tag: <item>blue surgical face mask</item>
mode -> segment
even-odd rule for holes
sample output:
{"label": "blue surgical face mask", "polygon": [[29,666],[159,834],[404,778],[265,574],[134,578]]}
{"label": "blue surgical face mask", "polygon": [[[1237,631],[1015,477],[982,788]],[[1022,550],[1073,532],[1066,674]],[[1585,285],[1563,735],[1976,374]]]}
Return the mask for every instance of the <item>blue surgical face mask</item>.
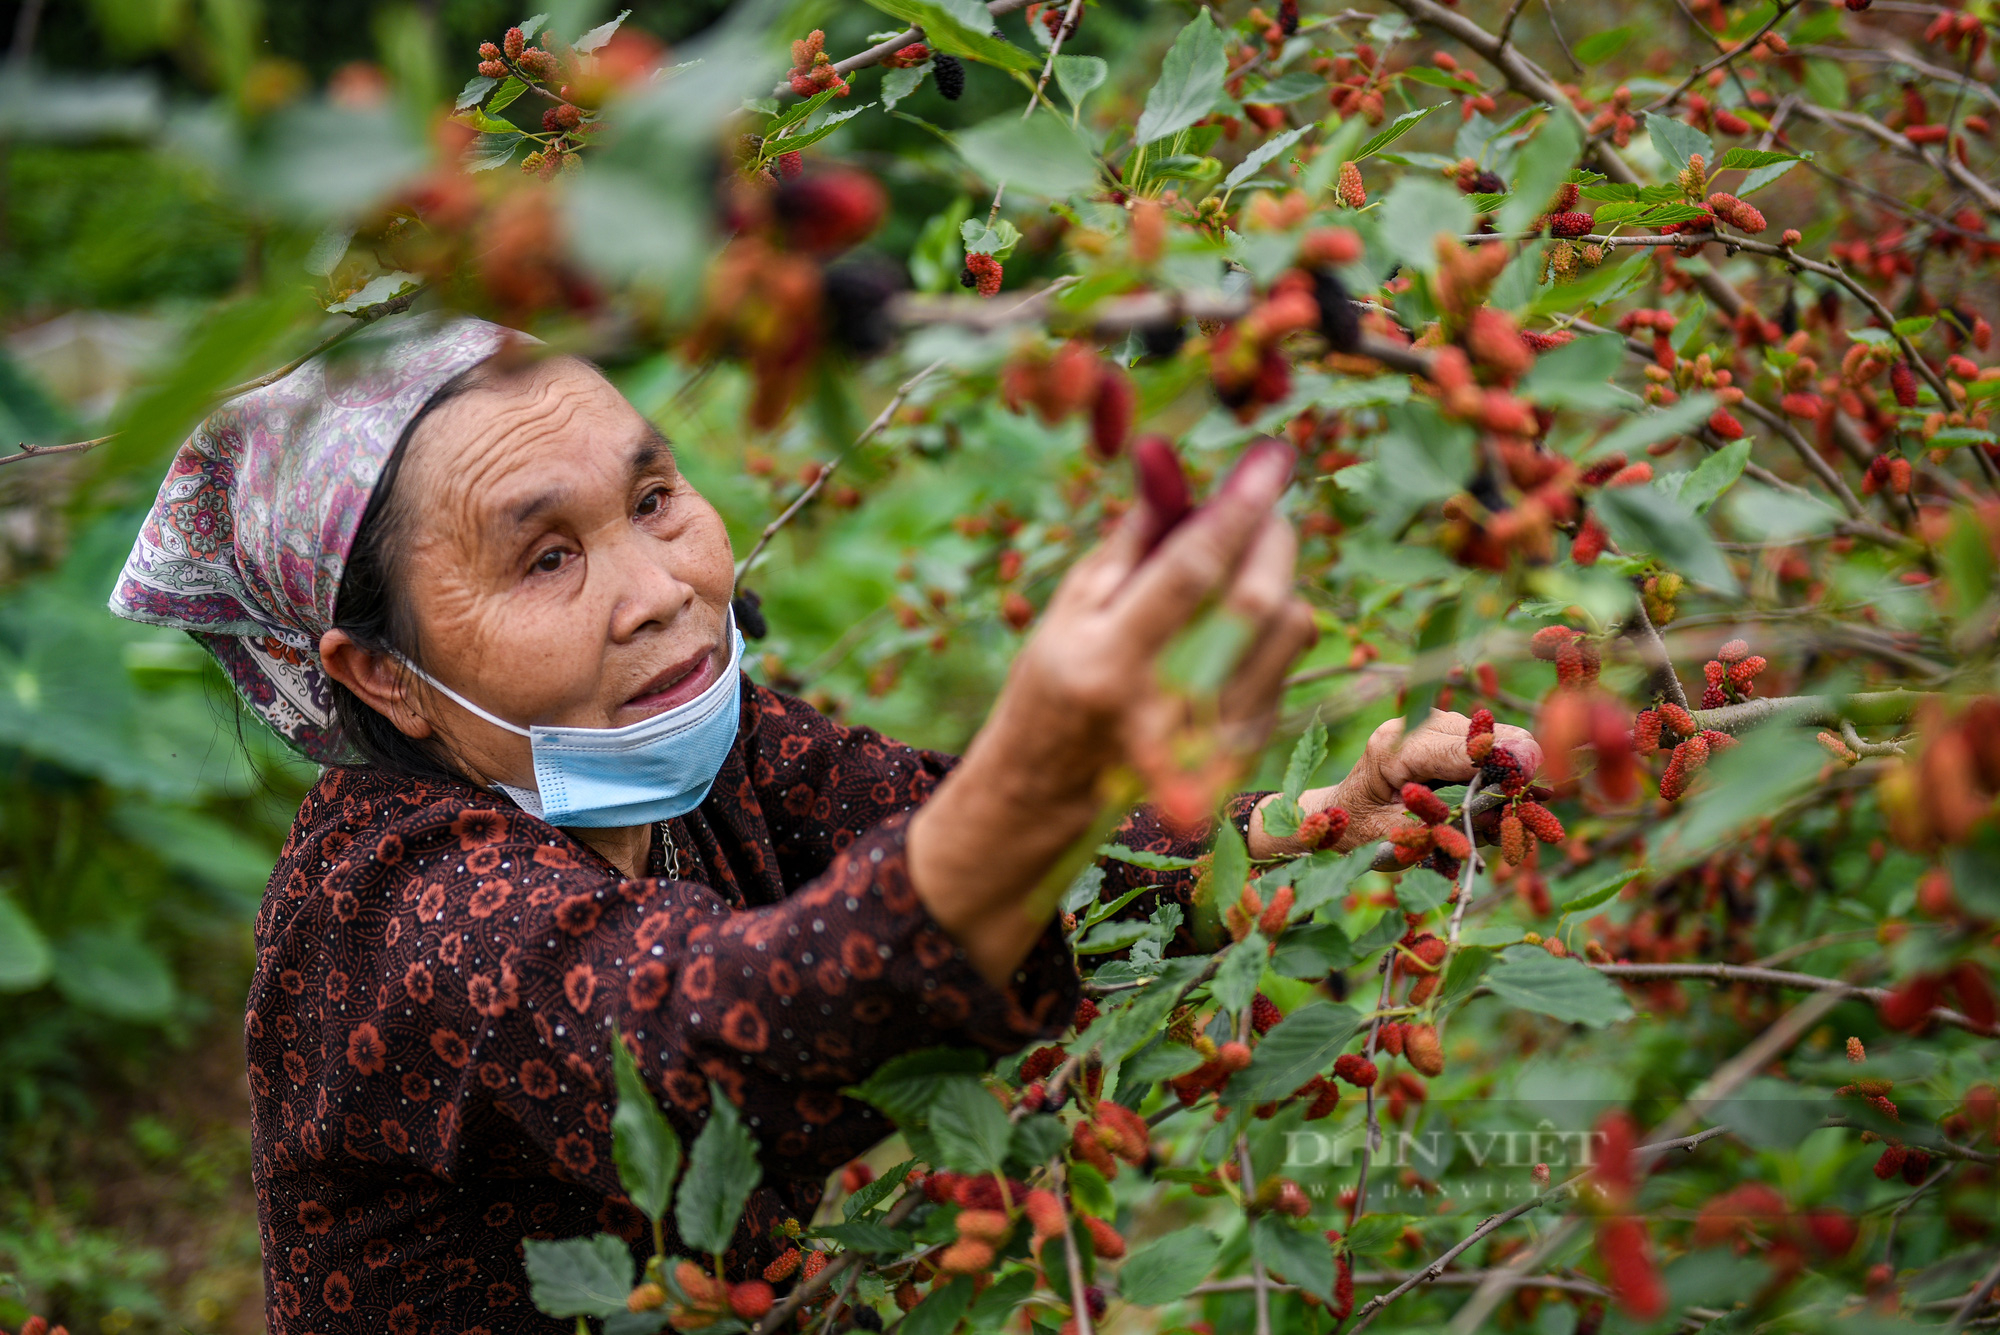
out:
{"label": "blue surgical face mask", "polygon": [[497,784],[523,808],[557,826],[593,828],[639,826],[692,812],[706,798],[738,732],[740,705],[740,661],[745,643],[731,618],[732,655],[722,675],[695,699],[627,726],[601,729],[540,725],[524,728],[495,716],[405,661],[412,672],[455,702],[489,723],[530,739],[537,788],[532,790]]}

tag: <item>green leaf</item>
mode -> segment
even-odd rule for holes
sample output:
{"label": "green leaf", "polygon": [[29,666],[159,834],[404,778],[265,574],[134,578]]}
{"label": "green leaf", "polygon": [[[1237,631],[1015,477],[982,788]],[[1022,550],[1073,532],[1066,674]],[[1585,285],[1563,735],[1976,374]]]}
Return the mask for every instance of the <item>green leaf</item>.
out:
{"label": "green leaf", "polygon": [[1295,915],[1304,916],[1344,894],[1355,879],[1370,869],[1376,846],[1372,844],[1344,854],[1327,850],[1310,855],[1304,868],[1294,875]]}
{"label": "green leaf", "polygon": [[500,85],[501,80],[485,76],[475,76],[465,84],[454,103],[455,110],[464,110],[479,105],[492,90]]}
{"label": "green leaf", "polygon": [[1226,191],[1232,190],[1250,179],[1267,164],[1276,159],[1306,134],[1318,126],[1309,124],[1269,139],[1252,151],[1224,178],[1220,188]]}
{"label": "green leaf", "polygon": [[528,86],[524,80],[510,75],[485,105],[487,111],[496,115],[510,106],[526,92]]}
{"label": "green leaf", "polygon": [[1075,1206],[1084,1212],[1101,1219],[1110,1219],[1116,1215],[1116,1203],[1109,1184],[1099,1171],[1087,1163],[1072,1163],[1068,1170],[1068,1183]]}
{"label": "green leaf", "polygon": [[1563,914],[1584,912],[1608,901],[1620,892],[1624,887],[1644,874],[1644,868],[1634,868],[1616,874],[1585,891],[1563,902],[1558,911]]}
{"label": "green leaf", "polygon": [[1739,169],[1748,170],[1780,164],[1794,163],[1801,160],[1799,155],[1744,147],[1730,147],[1722,154],[1720,159],[1709,167],[1710,174],[1722,170]]}
{"label": "green leaf", "polygon": [[1586,66],[1601,64],[1616,56],[1639,32],[1637,25],[1625,25],[1590,34],[1575,43],[1573,51],[1578,62]]}
{"label": "green leaf", "polygon": [[657,1222],[665,1216],[683,1160],[681,1144],[650,1093],[625,1042],[614,1035],[612,1042],[617,1103],[612,1122],[614,1156],[621,1185],[635,1206],[649,1219]]}
{"label": "green leaf", "polygon": [[960,225],[960,236],[966,254],[990,254],[1003,261],[1009,257],[1021,238],[1019,230],[1007,219],[1000,218],[990,225],[976,219],[968,219]]}
{"label": "green leaf", "polygon": [[1457,96],[1465,96],[1468,90],[1467,84],[1453,75],[1429,66],[1413,66],[1400,71],[1401,78],[1445,90]]}
{"label": "green leaf", "polygon": [[1362,143],[1347,160],[1358,163],[1377,153],[1406,134],[1441,103],[1415,109],[1398,116],[1380,131]]}
{"label": "green leaf", "polygon": [[940,1166],[956,1171],[979,1174],[999,1171],[1009,1146],[1011,1127],[1006,1113],[979,1080],[956,1076],[941,1083],[940,1090],[929,1111],[928,1127],[944,1159]]}
{"label": "green leaf", "polygon": [[[1069,1142],[1069,1134],[1060,1120],[1049,1115],[1031,1115],[1012,1125],[1007,1158],[1027,1169],[1043,1166]],[[1176,1051],[1185,1053],[1199,1063],[1199,1057],[1189,1049],[1176,1046]],[[1128,1062],[1121,1070],[1121,1081],[1132,1071]]]}
{"label": "green leaf", "polygon": [[1036,1275],[1031,1268],[1015,1271],[989,1285],[975,1300],[966,1315],[967,1328],[973,1332],[999,1331],[1017,1306],[1029,1297],[1036,1287]]}
{"label": "green leaf", "polygon": [[1264,830],[1267,834],[1280,838],[1289,838],[1296,835],[1304,816],[1298,803],[1293,797],[1281,792],[1273,795],[1259,806]]}
{"label": "green leaf", "polygon": [[1205,7],[1181,30],[1163,62],[1160,76],[1147,95],[1145,108],[1135,128],[1133,142],[1140,147],[1168,137],[1209,114],[1222,90],[1228,66],[1224,38]]}
{"label": "green leaf", "polygon": [[1540,946],[1520,945],[1504,950],[1501,962],[1488,970],[1484,982],[1491,992],[1516,1007],[1547,1015],[1564,1022],[1599,1027],[1631,1017],[1631,1008],[1615,984],[1577,959],[1553,956]]}
{"label": "green leaf", "polygon": [[1654,147],[1668,166],[1670,173],[1677,174],[1687,166],[1691,155],[1699,153],[1706,163],[1714,163],[1716,157],[1712,142],[1706,134],[1680,121],[1648,112],[1645,121]]}
{"label": "green leaf", "polygon": [[53,958],[45,937],[30,917],[6,895],[0,894],[0,993],[13,993],[31,990],[44,984],[52,974]]}
{"label": "green leaf", "polygon": [[861,1085],[846,1087],[843,1092],[859,1098],[883,1112],[900,1127],[923,1122],[942,1085],[942,1077],[975,1075],[985,1069],[985,1059],[977,1052],[967,1049],[938,1047],[923,1049],[893,1058],[871,1073]]}
{"label": "green leaf", "polygon": [[959,233],[971,210],[971,199],[962,193],[943,211],[926,221],[908,257],[912,280],[919,291],[935,293],[954,288],[963,265]]}
{"label": "green leaf", "polygon": [[1739,582],[1707,529],[1686,507],[1654,486],[1646,485],[1602,490],[1592,505],[1611,535],[1625,553],[1651,555],[1695,581],[1734,598],[1740,591]]}
{"label": "green leaf", "polygon": [[1152,870],[1171,871],[1187,870],[1199,865],[1199,860],[1132,849],[1121,844],[1110,843],[1100,845],[1097,850],[1098,856]]}
{"label": "green leaf", "polygon": [[686,1176],[677,1194],[675,1220],[682,1239],[697,1251],[719,1254],[726,1249],[747,1200],[760,1181],[762,1171],[756,1155],[756,1143],[741,1121],[737,1108],[711,1080],[710,1114],[692,1149]]}
{"label": "green leaf", "polygon": [[377,276],[342,301],[329,305],[326,309],[329,314],[357,314],[401,296],[421,286],[421,279],[412,273],[395,272]]}
{"label": "green leaf", "polygon": [[1755,169],[1746,174],[1734,192],[1740,197],[1746,197],[1764,188],[1779,179],[1794,168],[1802,158]]}
{"label": "green leaf", "polygon": [[1264,1035],[1255,1050],[1251,1065],[1230,1081],[1225,1090],[1231,1105],[1264,1103],[1291,1094],[1317,1074],[1327,1070],[1360,1026],[1360,1018],[1350,1006],[1322,1003],[1309,1004],[1289,1014]]}
{"label": "green leaf", "polygon": [[1354,958],[1358,961],[1367,959],[1397,940],[1407,928],[1399,909],[1384,912],[1354,943]]}
{"label": "green leaf", "polygon": [[931,1292],[897,1324],[898,1335],[949,1335],[970,1306],[973,1296],[973,1280],[967,1276],[961,1276],[946,1284],[933,1286]]}
{"label": "green leaf", "polygon": [[1267,1269],[1277,1272],[1287,1281],[1324,1298],[1331,1299],[1335,1276],[1334,1255],[1322,1229],[1308,1221],[1296,1221],[1276,1213],[1264,1213],[1255,1218],[1251,1227],[1252,1252]]}
{"label": "green leaf", "polygon": [[1001,115],[959,135],[958,148],[965,161],[988,180],[1027,193],[1059,198],[1093,188],[1099,181],[1098,163],[1065,124],[1045,112],[1025,121],[1011,114]]}
{"label": "green leaf", "polygon": [[951,7],[933,0],[866,0],[872,7],[924,29],[926,43],[935,50],[1030,75],[1039,75],[1040,63],[1029,52],[991,35],[988,27],[974,27],[961,20]]}
{"label": "green leaf", "polygon": [[1247,102],[1270,105],[1281,105],[1324,93],[1327,88],[1327,80],[1322,76],[1305,70],[1294,70],[1266,82],[1245,98]]}
{"label": "green leaf", "polygon": [[1176,1003],[1179,992],[1206,966],[1206,961],[1196,957],[1180,957],[1166,961],[1158,976],[1147,986],[1138,990],[1129,1003],[1102,1016],[1087,1032],[1071,1042],[1069,1051],[1080,1056],[1092,1046],[1102,1046],[1102,1059],[1107,1063],[1120,1060],[1151,1038]]}
{"label": "green leaf", "polygon": [[1706,513],[1710,506],[1739,479],[1749,458],[1751,442],[1746,438],[1728,443],[1724,448],[1709,455],[1682,479],[1677,499],[1697,514]]}
{"label": "green leaf", "polygon": [[1270,961],[1270,969],[1284,977],[1316,980],[1337,969],[1346,967],[1354,958],[1352,945],[1343,929],[1338,924],[1313,922],[1296,925],[1284,935]]}
{"label": "green leaf", "polygon": [[1477,945],[1463,945],[1453,953],[1442,984],[1440,1002],[1447,1005],[1472,991],[1483,977],[1494,954],[1489,948]]}
{"label": "green leaf", "polygon": [[1251,1004],[1268,955],[1268,941],[1260,932],[1253,930],[1234,946],[1223,959],[1209,985],[1211,995],[1219,1005],[1232,1014],[1243,1010]]}
{"label": "green leaf", "polygon": [[887,1198],[904,1179],[917,1161],[912,1159],[898,1164],[847,1197],[842,1203],[843,1217],[851,1221],[865,1213]]}
{"label": "green leaf", "polygon": [[496,169],[508,163],[519,148],[528,141],[526,134],[511,130],[503,133],[483,133],[477,136],[463,158],[467,172],[481,172]]}
{"label": "green leaf", "polygon": [[1283,790],[1286,796],[1296,800],[1301,796],[1314,775],[1324,763],[1328,754],[1327,731],[1325,726],[1316,719],[1300,737],[1290,755],[1283,781]]}
{"label": "green leaf", "polygon": [[1907,338],[1914,339],[1929,331],[1936,324],[1936,317],[1925,315],[1896,320],[1890,329],[1893,334]]}
{"label": "green leaf", "polygon": [[1066,54],[1057,54],[1054,64],[1055,78],[1064,96],[1073,106],[1079,108],[1086,97],[1106,82],[1109,76],[1108,62],[1098,57]]}
{"label": "green leaf", "polygon": [[891,69],[884,76],[881,91],[882,104],[885,110],[893,109],[898,103],[915,93],[930,67],[929,61],[917,66]]}
{"label": "green leaf", "polygon": [[1603,234],[1615,226],[1637,225],[1658,227],[1673,223],[1699,220],[1708,216],[1706,209],[1680,202],[1656,203],[1640,202],[1606,204],[1593,214],[1593,230]]}
{"label": "green leaf", "polygon": [[1413,1216],[1402,1214],[1369,1214],[1362,1217],[1346,1232],[1343,1242],[1348,1251],[1356,1257],[1364,1257],[1386,1251],[1398,1241],[1403,1233],[1415,1220]]}
{"label": "green leaf", "polygon": [[1217,821],[1209,880],[1211,897],[1219,911],[1236,902],[1250,875],[1250,858],[1242,836],[1233,820]]}
{"label": "green leaf", "polygon": [[572,45],[575,51],[585,54],[595,52],[609,41],[632,11],[628,9],[622,11],[614,18],[587,31],[578,37]]}
{"label": "green leaf", "polygon": [[821,1225],[815,1231],[819,1234],[836,1242],[845,1248],[863,1252],[895,1254],[905,1250],[910,1244],[910,1238],[904,1233],[876,1222],[862,1221]]}
{"label": "green leaf", "polygon": [[1551,116],[1517,154],[1518,169],[1512,196],[1501,209],[1497,221],[1500,230],[1510,232],[1526,228],[1546,210],[1555,191],[1564,184],[1583,146],[1581,132],[1569,116]]}
{"label": "green leaf", "polygon": [[1426,868],[1417,868],[1403,874],[1396,882],[1394,892],[1399,903],[1406,912],[1427,914],[1442,906],[1455,888],[1453,883],[1437,872]]}
{"label": "green leaf", "polygon": [[526,40],[531,41],[540,33],[544,25],[548,22],[550,15],[544,12],[532,16],[518,25],[521,29],[523,36]]}
{"label": "green leaf", "polygon": [[1209,1229],[1196,1225],[1170,1233],[1134,1251],[1119,1270],[1120,1295],[1130,1303],[1153,1308],[1180,1299],[1210,1274],[1220,1256],[1221,1242]]}
{"label": "green leaf", "polygon": [[601,1233],[590,1237],[553,1240],[529,1238],[523,1241],[526,1272],[530,1282],[532,1300],[543,1314],[559,1317],[579,1316],[606,1317],[627,1311],[626,1300],[635,1283],[636,1268],[628,1245],[616,1235]]}
{"label": "green leaf", "polygon": [[53,978],[58,991],[75,1007],[119,1019],[142,1022],[158,1022],[170,1016],[177,1002],[177,987],[168,965],[151,945],[129,932],[84,927],[70,933],[55,944]]}
{"label": "green leaf", "polygon": [[1598,441],[1589,452],[1593,458],[1617,452],[1632,454],[1660,440],[1695,429],[1712,414],[1716,405],[1712,395],[1701,393],[1687,396],[1677,403],[1657,412],[1636,413]]}

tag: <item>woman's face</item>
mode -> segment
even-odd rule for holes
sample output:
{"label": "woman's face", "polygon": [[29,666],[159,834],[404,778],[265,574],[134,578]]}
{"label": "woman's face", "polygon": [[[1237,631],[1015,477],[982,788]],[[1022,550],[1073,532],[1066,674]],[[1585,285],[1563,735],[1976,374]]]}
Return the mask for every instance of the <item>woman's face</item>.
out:
{"label": "woman's face", "polygon": [[[680,475],[667,441],[598,372],[578,360],[556,357],[447,401],[417,427],[397,484],[407,544],[400,555],[403,597],[410,599],[419,630],[422,664],[429,674],[509,723],[603,728],[624,726],[691,700],[717,680],[730,661],[726,635],[734,565],[726,528],[714,508]],[[489,779],[532,785],[529,740],[497,727],[418,685],[414,701],[454,754]]]}

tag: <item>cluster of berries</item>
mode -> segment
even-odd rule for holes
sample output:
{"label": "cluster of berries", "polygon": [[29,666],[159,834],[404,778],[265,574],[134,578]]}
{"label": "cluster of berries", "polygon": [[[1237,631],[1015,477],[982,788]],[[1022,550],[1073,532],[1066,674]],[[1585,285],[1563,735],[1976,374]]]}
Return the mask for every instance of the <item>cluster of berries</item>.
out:
{"label": "cluster of berries", "polygon": [[1031,406],[1041,421],[1052,426],[1076,412],[1089,413],[1091,449],[1098,460],[1107,462],[1121,455],[1132,433],[1138,400],[1134,382],[1122,367],[1101,357],[1095,348],[1074,339],[1050,353],[1038,349],[1018,355],[1005,366],[1001,378],[1002,397],[1016,414]]}
{"label": "cluster of berries", "polygon": [[[479,48],[480,62],[477,73],[487,78],[504,78],[516,68],[531,81],[549,81],[560,77],[560,60],[553,50],[529,45],[522,28],[514,27],[507,30],[500,46],[490,42],[482,43]],[[553,41],[552,35],[544,34],[543,43]]]}
{"label": "cluster of berries", "polygon": [[1441,1074],[1445,1064],[1441,1041],[1434,1026],[1427,1024],[1400,1022],[1384,1022],[1379,1027],[1377,1035],[1379,1050],[1389,1055],[1402,1057],[1417,1071],[1427,1077],[1435,1077]]}
{"label": "cluster of berries", "polygon": [[1074,35],[1081,23],[1084,5],[1076,4],[1072,13],[1068,0],[1038,0],[1028,6],[1026,18],[1031,28],[1040,24],[1051,43],[1059,39],[1065,42]]}
{"label": "cluster of berries", "polygon": [[1700,728],[1690,712],[1678,704],[1665,702],[1653,709],[1642,711],[1635,718],[1633,732],[1634,751],[1641,756],[1650,756],[1662,750],[1670,750],[1669,761],[1660,781],[1660,797],[1673,803],[1684,796],[1694,777],[1706,764],[1714,753],[1738,744],[1736,738],[1724,732]]}
{"label": "cluster of berries", "polygon": [[791,49],[793,66],[787,74],[791,89],[798,96],[808,98],[829,90],[833,90],[835,96],[844,98],[850,94],[851,88],[833,65],[832,59],[825,51],[825,33],[816,28],[806,38],[793,41]]}
{"label": "cluster of berries", "polygon": [[1709,1201],[1698,1213],[1692,1237],[1694,1247],[1709,1247],[1731,1242],[1740,1255],[1757,1246],[1767,1264],[1782,1275],[1794,1274],[1807,1264],[1808,1249],[1823,1259],[1836,1260],[1849,1253],[1858,1239],[1859,1227],[1854,1218],[1836,1209],[1822,1209],[1796,1213],[1775,1189],[1764,1183],[1751,1181]]}
{"label": "cluster of berries", "polygon": [[1753,694],[1755,679],[1768,667],[1768,660],[1763,656],[1750,654],[1747,642],[1741,639],[1734,639],[1721,645],[1716,658],[1705,663],[1703,669],[1705,685],[1701,708],[1712,709],[1747,699]]}
{"label": "cluster of berries", "polygon": [[1684,118],[1689,124],[1705,131],[1718,131],[1732,135],[1745,135],[1753,128],[1743,117],[1728,109],[1712,106],[1706,96],[1691,92],[1685,96],[1686,114]]}
{"label": "cluster of berries", "polygon": [[1455,823],[1453,810],[1426,785],[1412,782],[1404,785],[1400,797],[1405,810],[1420,823],[1395,830],[1389,837],[1396,859],[1400,866],[1411,867],[1430,859],[1437,870],[1448,877],[1455,877],[1463,861],[1471,856],[1471,845],[1462,829]]}
{"label": "cluster of berries", "polygon": [[1208,347],[1211,383],[1218,399],[1246,422],[1263,406],[1282,401],[1291,390],[1291,363],[1281,346],[1289,336],[1303,332],[1319,332],[1335,352],[1347,353],[1359,344],[1359,322],[1347,292],[1333,269],[1360,257],[1360,239],[1344,228],[1328,228],[1309,233],[1301,250],[1301,265],[1277,276],[1262,299],[1240,319],[1214,332]]}
{"label": "cluster of berries", "polygon": [[978,295],[985,298],[996,297],[1001,289],[1004,273],[1003,263],[990,253],[967,253],[959,280],[962,286],[976,290]]}
{"label": "cluster of berries", "polygon": [[[1638,125],[1638,120],[1631,110],[1632,94],[1628,86],[1620,85],[1615,89],[1610,103],[1597,111],[1588,124],[1588,132],[1593,137],[1608,133],[1616,146],[1622,149],[1629,146],[1631,135]],[[1581,93],[1571,92],[1571,99],[1578,107],[1579,112],[1588,114],[1592,107],[1581,98]]]}
{"label": "cluster of berries", "polygon": [[768,1313],[776,1301],[771,1283],[759,1278],[731,1284],[705,1272],[691,1260],[683,1259],[674,1267],[667,1284],[649,1280],[636,1286],[627,1297],[627,1309],[634,1313],[673,1308],[668,1322],[677,1330],[695,1330],[733,1318],[752,1323]]}
{"label": "cluster of berries", "polygon": [[1246,885],[1237,901],[1225,911],[1224,920],[1234,941],[1242,941],[1253,928],[1275,946],[1277,938],[1284,932],[1296,901],[1294,888],[1287,884],[1276,888],[1269,903],[1265,903],[1254,885]]}
{"label": "cluster of berries", "polygon": [[1985,971],[1973,960],[1965,959],[1942,971],[1919,973],[1905,980],[1880,1003],[1879,1012],[1884,1022],[1897,1029],[1914,1032],[1924,1027],[1932,1010],[1948,998],[1956,1001],[1960,1010],[1979,1027],[1991,1030],[2000,1019],[2000,1002]]}
{"label": "cluster of berries", "polygon": [[1380,125],[1386,116],[1385,90],[1391,74],[1387,71],[1373,46],[1364,42],[1356,45],[1352,54],[1317,60],[1313,64],[1314,71],[1328,77],[1334,83],[1329,94],[1329,104],[1345,121],[1359,114],[1371,125]]}

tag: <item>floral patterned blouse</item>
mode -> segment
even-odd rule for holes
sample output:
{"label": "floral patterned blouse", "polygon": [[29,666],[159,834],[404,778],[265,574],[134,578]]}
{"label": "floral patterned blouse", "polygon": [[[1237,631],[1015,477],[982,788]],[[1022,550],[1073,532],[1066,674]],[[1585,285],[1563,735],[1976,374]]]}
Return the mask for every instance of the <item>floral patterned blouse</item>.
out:
{"label": "floral patterned blouse", "polygon": [[[632,1040],[640,1068],[684,1142],[698,1134],[715,1081],[759,1140],[766,1175],[724,1260],[732,1276],[753,1274],[778,1252],[769,1232],[788,1215],[809,1222],[828,1174],[893,1130],[872,1108],[839,1092],[894,1056],[931,1045],[976,1045],[1000,1054],[1061,1032],[1074,1015],[1079,981],[1059,930],[1053,923],[1004,990],[988,984],[923,908],[904,862],[907,814],[934,791],[954,759],[845,726],[746,679],[738,738],[708,798],[696,812],[667,823],[678,879],[657,836],[647,879],[629,880],[593,850],[505,800],[471,786],[395,778],[367,768],[329,768],[302,804],[261,906],[246,1029],[268,1322],[275,1335],[564,1332],[570,1324],[538,1315],[529,1299],[520,1241],[615,1231],[649,1254],[645,1220],[620,1192],[610,1144],[612,1027]],[[1175,839],[1142,807],[1117,836],[1129,845],[1196,854],[1206,831]],[[1144,881],[1185,899],[1190,877],[1107,864],[1107,895]]]}

